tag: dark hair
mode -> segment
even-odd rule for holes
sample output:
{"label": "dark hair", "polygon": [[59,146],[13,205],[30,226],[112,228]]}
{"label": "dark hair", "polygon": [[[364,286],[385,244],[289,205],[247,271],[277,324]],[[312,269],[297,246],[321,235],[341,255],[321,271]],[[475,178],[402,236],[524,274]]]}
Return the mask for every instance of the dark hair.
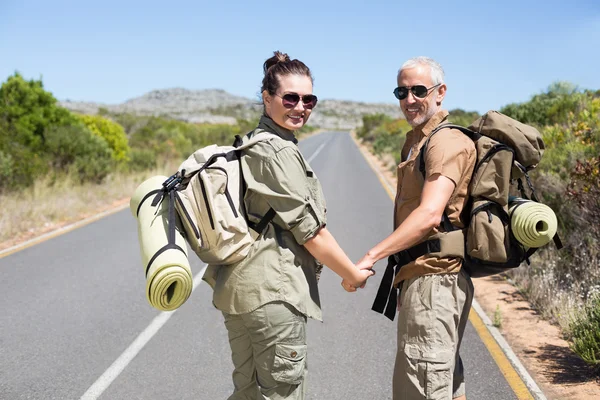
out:
{"label": "dark hair", "polygon": [[264,75],[262,82],[261,93],[266,90],[270,95],[274,95],[279,88],[280,84],[279,77],[292,74],[308,76],[313,82],[313,79],[310,70],[302,61],[295,59],[291,60],[287,54],[279,51],[275,51],[273,56],[265,61],[263,65]]}

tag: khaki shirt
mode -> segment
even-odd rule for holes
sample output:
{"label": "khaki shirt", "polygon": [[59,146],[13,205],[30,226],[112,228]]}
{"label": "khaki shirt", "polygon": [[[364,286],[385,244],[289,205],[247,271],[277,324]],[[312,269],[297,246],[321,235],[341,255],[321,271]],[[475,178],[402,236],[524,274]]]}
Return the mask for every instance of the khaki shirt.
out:
{"label": "khaki shirt", "polygon": [[[476,162],[476,151],[474,143],[470,138],[460,131],[455,129],[443,129],[432,136],[427,148],[425,169],[427,178],[436,174],[440,174],[452,180],[456,185],[445,210],[452,224],[456,227],[463,228],[465,223],[459,218],[468,198],[468,187]],[[424,183],[424,179],[419,167],[419,155],[421,148],[433,130],[442,123],[447,123],[448,111],[441,110],[422,126],[416,127],[407,133],[407,137],[401,153],[403,162],[398,165],[397,176],[397,192],[395,200],[394,219],[394,230],[419,206]],[[439,258],[422,256],[416,260],[403,266],[393,282],[396,284],[406,279],[422,275],[459,272],[463,260],[457,258]],[[440,232],[440,228],[436,226],[425,238]]]}
{"label": "khaki shirt", "polygon": [[273,207],[277,215],[252,246],[247,257],[238,263],[230,266],[209,266],[203,279],[214,287],[213,303],[218,309],[229,314],[240,314],[250,312],[269,302],[278,301],[287,302],[308,317],[322,320],[317,282],[321,266],[302,244],[314,236],[326,223],[326,208],[321,186],[316,176],[298,149],[293,132],[281,128],[268,117],[263,115],[256,130],[245,137],[244,142],[253,135],[263,131],[271,132],[282,138],[260,142],[245,150],[242,159],[242,169],[247,188],[244,201],[249,220],[256,223]]}

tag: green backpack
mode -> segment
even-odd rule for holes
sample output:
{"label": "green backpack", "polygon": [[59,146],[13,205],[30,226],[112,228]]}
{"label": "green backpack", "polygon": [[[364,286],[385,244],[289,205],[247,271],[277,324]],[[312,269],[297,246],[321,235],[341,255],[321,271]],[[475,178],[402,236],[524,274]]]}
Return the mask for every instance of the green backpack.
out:
{"label": "green backpack", "polygon": [[[523,261],[529,262],[529,257],[536,251],[538,247],[525,247],[516,237],[511,225],[511,215],[515,208],[530,200],[539,202],[527,172],[538,166],[544,151],[544,145],[541,134],[533,127],[522,123],[496,111],[489,111],[466,128],[456,125],[444,124],[435,129],[429,136],[420,152],[419,169],[425,177],[425,155],[429,141],[434,134],[444,128],[451,128],[460,130],[474,141],[477,153],[476,164],[469,187],[469,197],[467,205],[464,210],[463,219],[467,224],[467,228],[462,230],[452,227],[445,213],[442,222],[445,232],[432,239],[439,242],[439,257],[451,255],[464,258],[464,267],[472,277],[480,277],[492,275],[520,266]],[[511,196],[510,189],[513,184],[517,185],[520,198]],[[553,239],[558,248],[562,247],[557,233]],[[524,179],[530,191],[530,196],[526,195]],[[462,240],[450,239],[449,236],[462,236]],[[464,244],[464,248],[457,244]]]}
{"label": "green backpack", "polygon": [[[385,315],[392,319],[395,312],[395,289],[390,292],[394,278],[402,266],[426,254],[436,257],[458,257],[464,259],[463,268],[473,277],[482,277],[497,274],[520,266],[523,261],[529,262],[529,258],[539,247],[526,247],[516,238],[511,226],[511,216],[516,208],[527,202],[539,202],[528,175],[540,162],[544,149],[542,137],[538,130],[495,111],[489,111],[466,128],[458,125],[444,124],[433,130],[424,144],[416,161],[422,174],[425,179],[425,155],[431,137],[444,128],[458,129],[474,141],[477,154],[476,163],[469,186],[469,197],[461,218],[465,223],[466,228],[462,229],[452,226],[445,211],[441,223],[444,231],[413,247],[390,256],[373,309],[381,313],[389,300]],[[552,237],[558,249],[563,248],[560,239],[557,233]],[[511,196],[510,189],[514,183],[521,197]],[[524,179],[530,191],[527,197]]]}

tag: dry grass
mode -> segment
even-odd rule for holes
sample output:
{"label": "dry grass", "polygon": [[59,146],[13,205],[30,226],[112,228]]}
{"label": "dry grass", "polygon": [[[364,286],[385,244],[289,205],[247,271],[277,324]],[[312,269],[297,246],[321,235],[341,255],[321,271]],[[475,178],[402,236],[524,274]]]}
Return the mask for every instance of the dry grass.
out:
{"label": "dry grass", "polygon": [[34,185],[16,192],[0,194],[0,202],[2,209],[0,216],[0,249],[5,248],[39,234],[76,221],[99,212],[107,210],[123,204],[128,204],[130,196],[138,185],[150,176],[159,175],[169,175],[178,167],[174,164],[153,170],[136,173],[113,173],[102,184],[79,184],[70,174],[57,177],[50,175],[43,179],[38,180]]}

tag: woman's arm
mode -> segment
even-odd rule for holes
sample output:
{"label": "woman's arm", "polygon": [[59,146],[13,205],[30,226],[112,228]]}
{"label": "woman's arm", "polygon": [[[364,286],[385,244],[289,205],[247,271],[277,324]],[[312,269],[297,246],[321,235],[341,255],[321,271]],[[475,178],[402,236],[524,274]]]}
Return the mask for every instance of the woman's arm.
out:
{"label": "woman's arm", "polygon": [[316,235],[307,241],[304,245],[307,250],[317,259],[332,270],[350,284],[356,287],[358,287],[365,283],[370,276],[374,275],[374,271],[365,269],[363,270],[358,269],[341,248],[331,233],[325,227],[320,229]]}

